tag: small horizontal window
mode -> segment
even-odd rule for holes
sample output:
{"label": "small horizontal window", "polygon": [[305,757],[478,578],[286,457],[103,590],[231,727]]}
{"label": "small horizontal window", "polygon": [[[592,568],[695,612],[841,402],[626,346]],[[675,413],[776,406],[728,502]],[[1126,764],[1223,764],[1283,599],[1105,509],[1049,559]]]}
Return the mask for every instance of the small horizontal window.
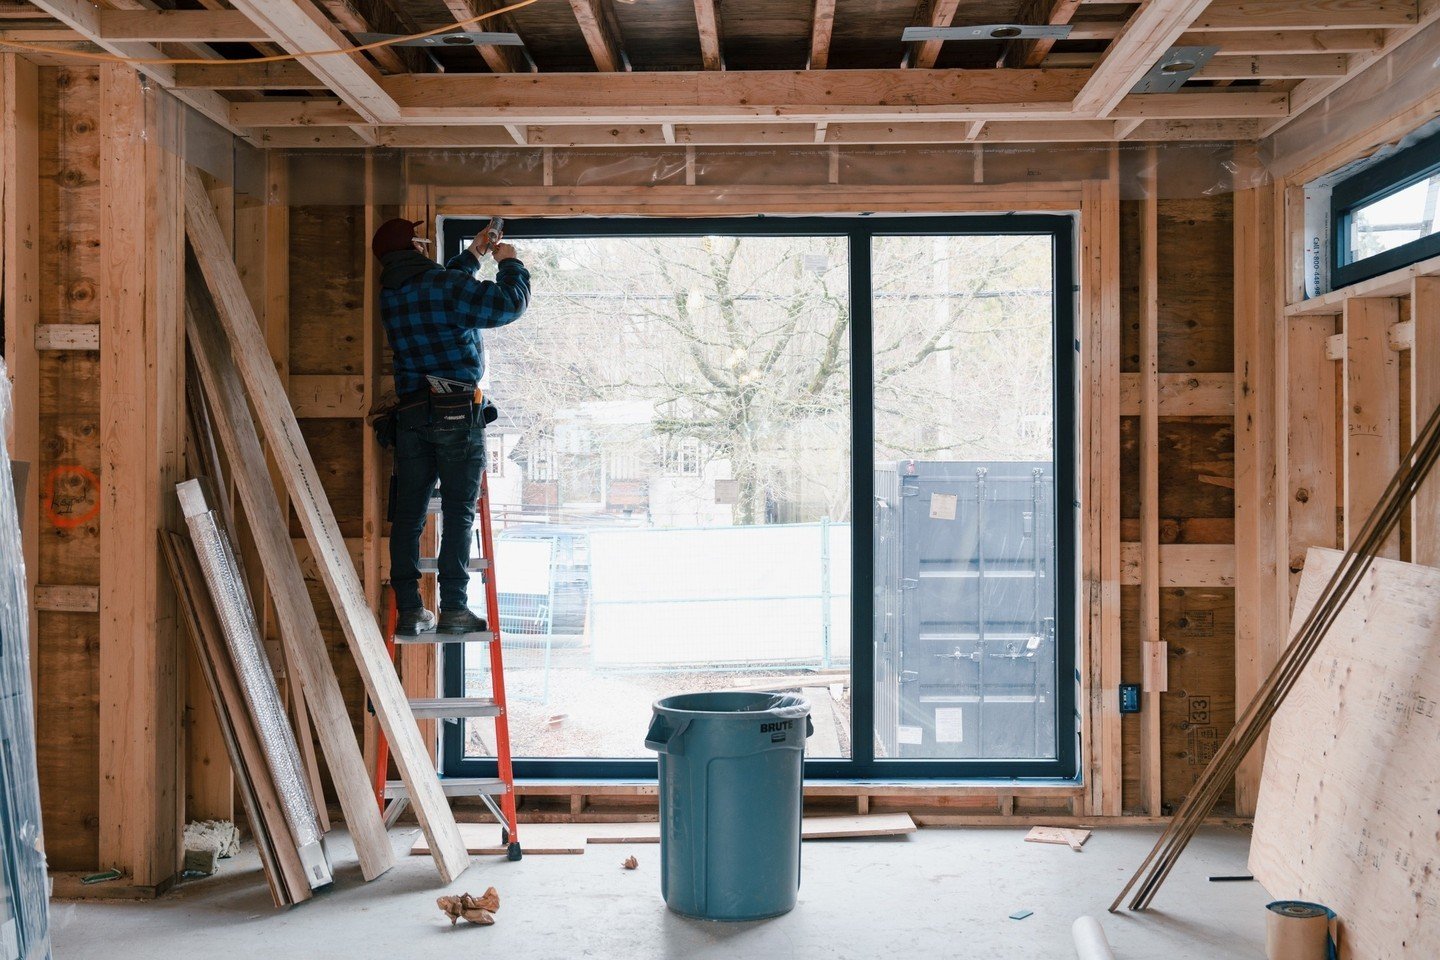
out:
{"label": "small horizontal window", "polygon": [[1440,224],[1437,220],[1437,202],[1440,198],[1440,134],[1412,145],[1338,183],[1331,198],[1333,267],[1332,285],[1338,288],[1440,255]]}

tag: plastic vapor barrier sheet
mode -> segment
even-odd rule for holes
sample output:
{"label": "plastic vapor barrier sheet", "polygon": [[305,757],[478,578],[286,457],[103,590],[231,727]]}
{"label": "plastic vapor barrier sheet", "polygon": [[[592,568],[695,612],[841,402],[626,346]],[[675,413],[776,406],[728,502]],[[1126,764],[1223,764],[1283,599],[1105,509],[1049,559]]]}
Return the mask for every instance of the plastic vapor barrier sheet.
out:
{"label": "plastic vapor barrier sheet", "polygon": [[328,884],[333,879],[314,802],[309,789],[298,747],[263,647],[251,600],[231,545],[213,510],[209,509],[199,481],[190,480],[176,487],[195,550],[223,629],[225,640],[287,822],[312,888]]}
{"label": "plastic vapor barrier sheet", "polygon": [[4,363],[0,359],[0,960],[42,960],[51,956],[47,906],[48,892],[35,747],[29,653],[29,613],[16,492],[6,443],[12,419],[11,381]]}

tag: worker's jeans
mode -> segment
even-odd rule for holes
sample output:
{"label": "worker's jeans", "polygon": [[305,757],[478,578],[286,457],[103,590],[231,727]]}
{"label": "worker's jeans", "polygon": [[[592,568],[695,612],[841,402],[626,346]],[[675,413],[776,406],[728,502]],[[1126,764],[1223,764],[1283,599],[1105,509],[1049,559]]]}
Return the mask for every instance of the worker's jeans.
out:
{"label": "worker's jeans", "polygon": [[484,455],[484,426],[478,423],[469,428],[438,430],[432,426],[399,429],[396,441],[395,462],[397,478],[391,535],[391,580],[398,610],[414,610],[422,606],[418,585],[419,540],[426,522],[428,505],[438,478],[442,502],[442,534],[437,568],[442,610],[457,610],[466,606],[470,574],[467,568],[472,544],[476,505]]}

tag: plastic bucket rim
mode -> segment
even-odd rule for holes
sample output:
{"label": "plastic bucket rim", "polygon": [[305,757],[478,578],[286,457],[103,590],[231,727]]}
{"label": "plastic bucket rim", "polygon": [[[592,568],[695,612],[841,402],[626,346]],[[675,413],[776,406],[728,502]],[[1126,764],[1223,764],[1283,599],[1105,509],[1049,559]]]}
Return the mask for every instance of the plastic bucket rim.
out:
{"label": "plastic bucket rim", "polygon": [[[666,701],[693,696],[698,694],[680,694],[658,699],[652,703],[652,711],[656,714],[664,714],[694,719],[701,718],[752,718],[775,717],[782,719],[795,719],[810,714],[811,705],[807,698],[796,695],[778,695],[791,702],[781,706],[760,709],[744,710],[709,710],[689,709],[667,705]],[[735,692],[739,694],[743,691],[717,691],[717,693]]]}

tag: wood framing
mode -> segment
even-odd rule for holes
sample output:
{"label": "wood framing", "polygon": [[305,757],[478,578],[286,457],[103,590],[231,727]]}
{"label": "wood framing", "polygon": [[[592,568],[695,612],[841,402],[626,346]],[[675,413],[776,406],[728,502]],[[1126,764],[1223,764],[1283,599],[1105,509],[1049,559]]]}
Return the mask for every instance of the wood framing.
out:
{"label": "wood framing", "polygon": [[100,237],[103,296],[100,302],[100,327],[107,347],[100,355],[101,440],[99,698],[100,726],[100,866],[120,868],[139,885],[161,884],[177,874],[182,860],[181,728],[179,722],[180,652],[174,593],[163,571],[158,535],[178,522],[173,492],[182,464],[184,361],[180,306],[181,203],[178,160],[146,136],[152,125],[139,77],[127,67],[109,65],[101,69]]}
{"label": "wood framing", "polygon": [[602,72],[628,71],[630,67],[608,0],[571,0],[571,6],[596,66]]}
{"label": "wood framing", "polygon": [[[1380,497],[1399,462],[1400,432],[1398,357],[1388,344],[1388,328],[1399,320],[1398,301],[1393,298],[1353,298],[1346,301],[1343,315],[1345,346],[1343,362],[1344,416],[1344,543],[1351,543]],[[1390,559],[1399,559],[1399,531],[1386,540],[1380,556]]]}
{"label": "wood framing", "polygon": [[[960,4],[959,0],[921,0],[912,21],[916,26],[933,27],[949,27]],[[902,64],[922,69],[934,68],[943,47],[943,40],[927,40],[912,44],[907,54],[907,60]]]}
{"label": "wood framing", "polygon": [[[1411,413],[1409,423],[1413,434],[1440,404],[1440,277],[1420,277],[1413,281],[1410,309],[1411,322],[1414,326],[1410,366],[1412,380],[1410,385]],[[1440,481],[1432,475],[1417,493],[1411,516],[1411,561],[1440,567]]]}
{"label": "wood framing", "polygon": [[442,878],[447,882],[463,872],[469,861],[454,819],[416,727],[414,717],[384,647],[378,627],[318,479],[313,462],[270,361],[263,337],[224,245],[217,223],[204,203],[203,187],[193,171],[186,179],[186,226],[196,260],[210,291],[251,402],[271,444],[300,522],[316,551],[317,564],[366,687],[424,831],[428,837]]}
{"label": "wood framing", "polygon": [[1142,667],[1142,688],[1140,752],[1141,797],[1145,812],[1153,817],[1161,814],[1161,695],[1167,688],[1167,649],[1161,633],[1160,592],[1160,563],[1158,339],[1159,306],[1158,221],[1158,159],[1153,147],[1146,152],[1139,205],[1139,367],[1140,389],[1139,418],[1140,602],[1139,645]]}
{"label": "wood framing", "polygon": [[693,0],[700,43],[702,62],[706,71],[721,71],[725,69],[722,45],[722,31],[717,0]]}
{"label": "wood framing", "polygon": [[1151,0],[1141,7],[1106,51],[1100,62],[1089,74],[1083,88],[1075,99],[1075,108],[1083,113],[1106,117],[1126,97],[1138,81],[1163,52],[1172,46],[1209,4],[1211,0]]}
{"label": "wood framing", "polygon": [[812,13],[810,51],[807,69],[818,70],[828,68],[829,52],[834,26],[836,0],[814,0]]}
{"label": "wood framing", "polygon": [[1336,330],[1336,316],[1295,316],[1288,320],[1286,348],[1287,385],[1287,505],[1289,595],[1293,600],[1310,546],[1335,547],[1341,544],[1337,519],[1341,513],[1338,491],[1340,437],[1337,427],[1339,395],[1335,365],[1326,355],[1326,343]]}
{"label": "wood framing", "polygon": [[[1236,191],[1234,216],[1235,336],[1235,549],[1237,572],[1235,591],[1235,695],[1237,712],[1248,703],[1278,660],[1286,619],[1277,606],[1277,555],[1275,503],[1277,325],[1280,319],[1274,289],[1276,250],[1274,236],[1272,188],[1268,185]],[[1264,739],[1241,765],[1236,780],[1236,813],[1253,816],[1258,795],[1264,751]]]}
{"label": "wood framing", "polygon": [[[525,73],[531,71],[531,65],[520,47],[489,44],[478,44],[476,48],[490,70],[495,73]],[[506,4],[494,0],[445,0],[445,5],[458,23],[497,9]],[[499,16],[475,23],[463,29],[471,30],[503,32],[515,32],[513,23],[508,16]]]}

